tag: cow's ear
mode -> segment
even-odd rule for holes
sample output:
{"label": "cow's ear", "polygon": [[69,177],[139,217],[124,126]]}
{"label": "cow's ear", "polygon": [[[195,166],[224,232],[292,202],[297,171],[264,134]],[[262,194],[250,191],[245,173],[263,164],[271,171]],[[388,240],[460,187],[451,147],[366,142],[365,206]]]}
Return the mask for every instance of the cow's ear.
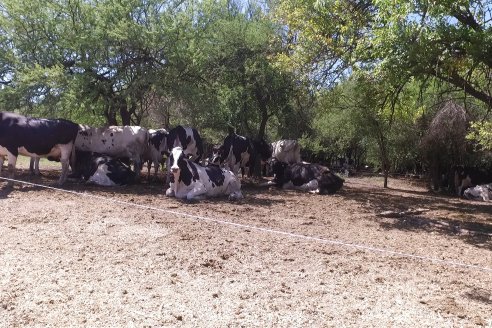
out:
{"label": "cow's ear", "polygon": [[229,135],[233,135],[234,133],[234,129],[231,125],[230,127],[229,125],[228,130]]}

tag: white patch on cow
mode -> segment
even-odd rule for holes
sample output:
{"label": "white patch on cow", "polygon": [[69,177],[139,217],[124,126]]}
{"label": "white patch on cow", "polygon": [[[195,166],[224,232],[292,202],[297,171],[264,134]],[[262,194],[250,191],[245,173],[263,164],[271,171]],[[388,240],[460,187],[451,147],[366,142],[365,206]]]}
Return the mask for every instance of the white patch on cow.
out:
{"label": "white patch on cow", "polygon": [[296,163],[301,162],[300,150],[300,146],[297,140],[282,139],[275,142],[271,144],[273,149],[272,156],[282,162],[291,164],[292,163]]}
{"label": "white patch on cow", "polygon": [[285,182],[283,186],[282,185],[283,189],[292,189],[304,191],[314,191],[318,190],[318,181],[315,179],[312,180],[300,186],[296,186],[290,181],[286,183]]}
{"label": "white patch on cow", "polygon": [[115,184],[108,176],[109,171],[108,170],[108,166],[105,164],[101,164],[103,165],[99,165],[96,171],[87,181],[87,183],[92,183],[103,186],[116,186],[116,182]]}
{"label": "white patch on cow", "polygon": [[475,199],[479,199],[484,201],[488,201],[492,199],[492,184],[488,184],[484,185],[479,185],[472,188],[467,188],[464,192],[463,196],[468,199],[474,200]]}

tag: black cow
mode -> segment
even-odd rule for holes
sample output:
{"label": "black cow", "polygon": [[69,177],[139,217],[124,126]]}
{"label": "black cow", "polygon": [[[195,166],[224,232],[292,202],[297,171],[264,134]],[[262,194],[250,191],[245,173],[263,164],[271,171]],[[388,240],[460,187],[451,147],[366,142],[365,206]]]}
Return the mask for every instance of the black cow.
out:
{"label": "black cow", "polygon": [[73,166],[73,177],[81,177],[88,183],[92,183],[103,186],[108,186],[125,185],[134,182],[136,173],[131,170],[130,161],[96,153],[85,151],[76,150],[76,162]]}
{"label": "black cow", "polygon": [[[68,175],[69,163],[75,141],[79,128],[78,124],[62,119],[42,119],[26,117],[18,114],[6,112],[0,112],[0,146],[7,148],[8,158],[8,167],[10,174],[10,178],[14,178],[16,161],[19,154],[32,157],[49,157],[53,159],[60,160],[62,167],[62,172],[58,182],[60,185],[64,183]],[[14,184],[9,181],[9,185]]]}
{"label": "black cow", "polygon": [[274,175],[273,183],[280,188],[289,189],[295,189],[322,194],[333,194],[342,188],[344,180],[330,171],[327,167],[317,164],[306,163],[305,162],[288,164],[272,158],[271,164]]}
{"label": "black cow", "polygon": [[477,168],[458,165],[454,167],[454,179],[455,189],[458,196],[463,196],[465,189],[479,185],[491,183],[492,181],[492,173],[485,170]]}
{"label": "black cow", "polygon": [[273,149],[265,140],[261,139],[259,140],[253,139],[238,135],[232,131],[229,131],[229,135],[224,140],[223,144],[219,147],[215,148],[212,162],[221,164],[236,174],[238,174],[240,168],[244,176],[244,170],[250,176],[255,164],[256,159],[259,156],[262,162],[265,162],[271,157]]}

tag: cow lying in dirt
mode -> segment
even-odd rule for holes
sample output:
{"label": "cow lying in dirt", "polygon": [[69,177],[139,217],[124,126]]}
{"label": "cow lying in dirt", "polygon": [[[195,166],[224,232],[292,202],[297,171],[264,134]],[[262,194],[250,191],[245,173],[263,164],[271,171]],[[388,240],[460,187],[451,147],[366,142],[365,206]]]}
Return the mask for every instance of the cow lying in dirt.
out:
{"label": "cow lying in dirt", "polygon": [[289,164],[272,159],[271,164],[274,177],[272,184],[284,189],[294,189],[322,194],[333,194],[342,188],[344,180],[332,172],[326,167],[318,164],[304,163],[305,162]]}
{"label": "cow lying in dirt", "polygon": [[131,170],[129,164],[129,160],[127,161],[96,153],[84,151],[76,151],[76,162],[72,165],[73,169],[73,172],[70,177],[73,178],[81,178],[88,183],[91,183],[103,186],[112,186],[125,185],[134,182],[136,173]]}
{"label": "cow lying in dirt", "polygon": [[201,199],[207,196],[211,197],[224,195],[228,195],[230,200],[235,200],[243,198],[240,188],[241,186],[239,179],[230,171],[215,165],[206,166],[206,167],[200,165],[187,158],[181,147],[173,148],[169,158],[171,177],[170,187],[166,190],[166,196],[190,200]]}

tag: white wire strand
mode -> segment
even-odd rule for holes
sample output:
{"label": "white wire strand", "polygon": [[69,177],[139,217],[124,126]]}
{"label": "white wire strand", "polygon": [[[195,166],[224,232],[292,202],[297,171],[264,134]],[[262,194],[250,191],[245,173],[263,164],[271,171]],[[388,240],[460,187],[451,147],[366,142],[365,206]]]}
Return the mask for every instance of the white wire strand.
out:
{"label": "white wire strand", "polygon": [[85,193],[33,183],[25,181],[0,177],[3,180],[20,183],[43,188],[72,194],[83,197],[88,197],[118,204],[136,207],[144,209],[157,211],[180,216],[191,219],[200,220],[213,223],[230,226],[237,228],[253,230],[295,238],[327,244],[335,245],[343,247],[360,249],[368,252],[379,253],[418,260],[426,262],[432,262],[448,266],[452,266],[489,272],[492,272],[492,268],[471,264],[454,261],[444,260],[426,256],[417,255],[375,247],[349,243],[338,240],[324,238],[311,236],[285,231],[245,224],[191,214],[183,212],[144,205],[123,201],[84,192]]}

